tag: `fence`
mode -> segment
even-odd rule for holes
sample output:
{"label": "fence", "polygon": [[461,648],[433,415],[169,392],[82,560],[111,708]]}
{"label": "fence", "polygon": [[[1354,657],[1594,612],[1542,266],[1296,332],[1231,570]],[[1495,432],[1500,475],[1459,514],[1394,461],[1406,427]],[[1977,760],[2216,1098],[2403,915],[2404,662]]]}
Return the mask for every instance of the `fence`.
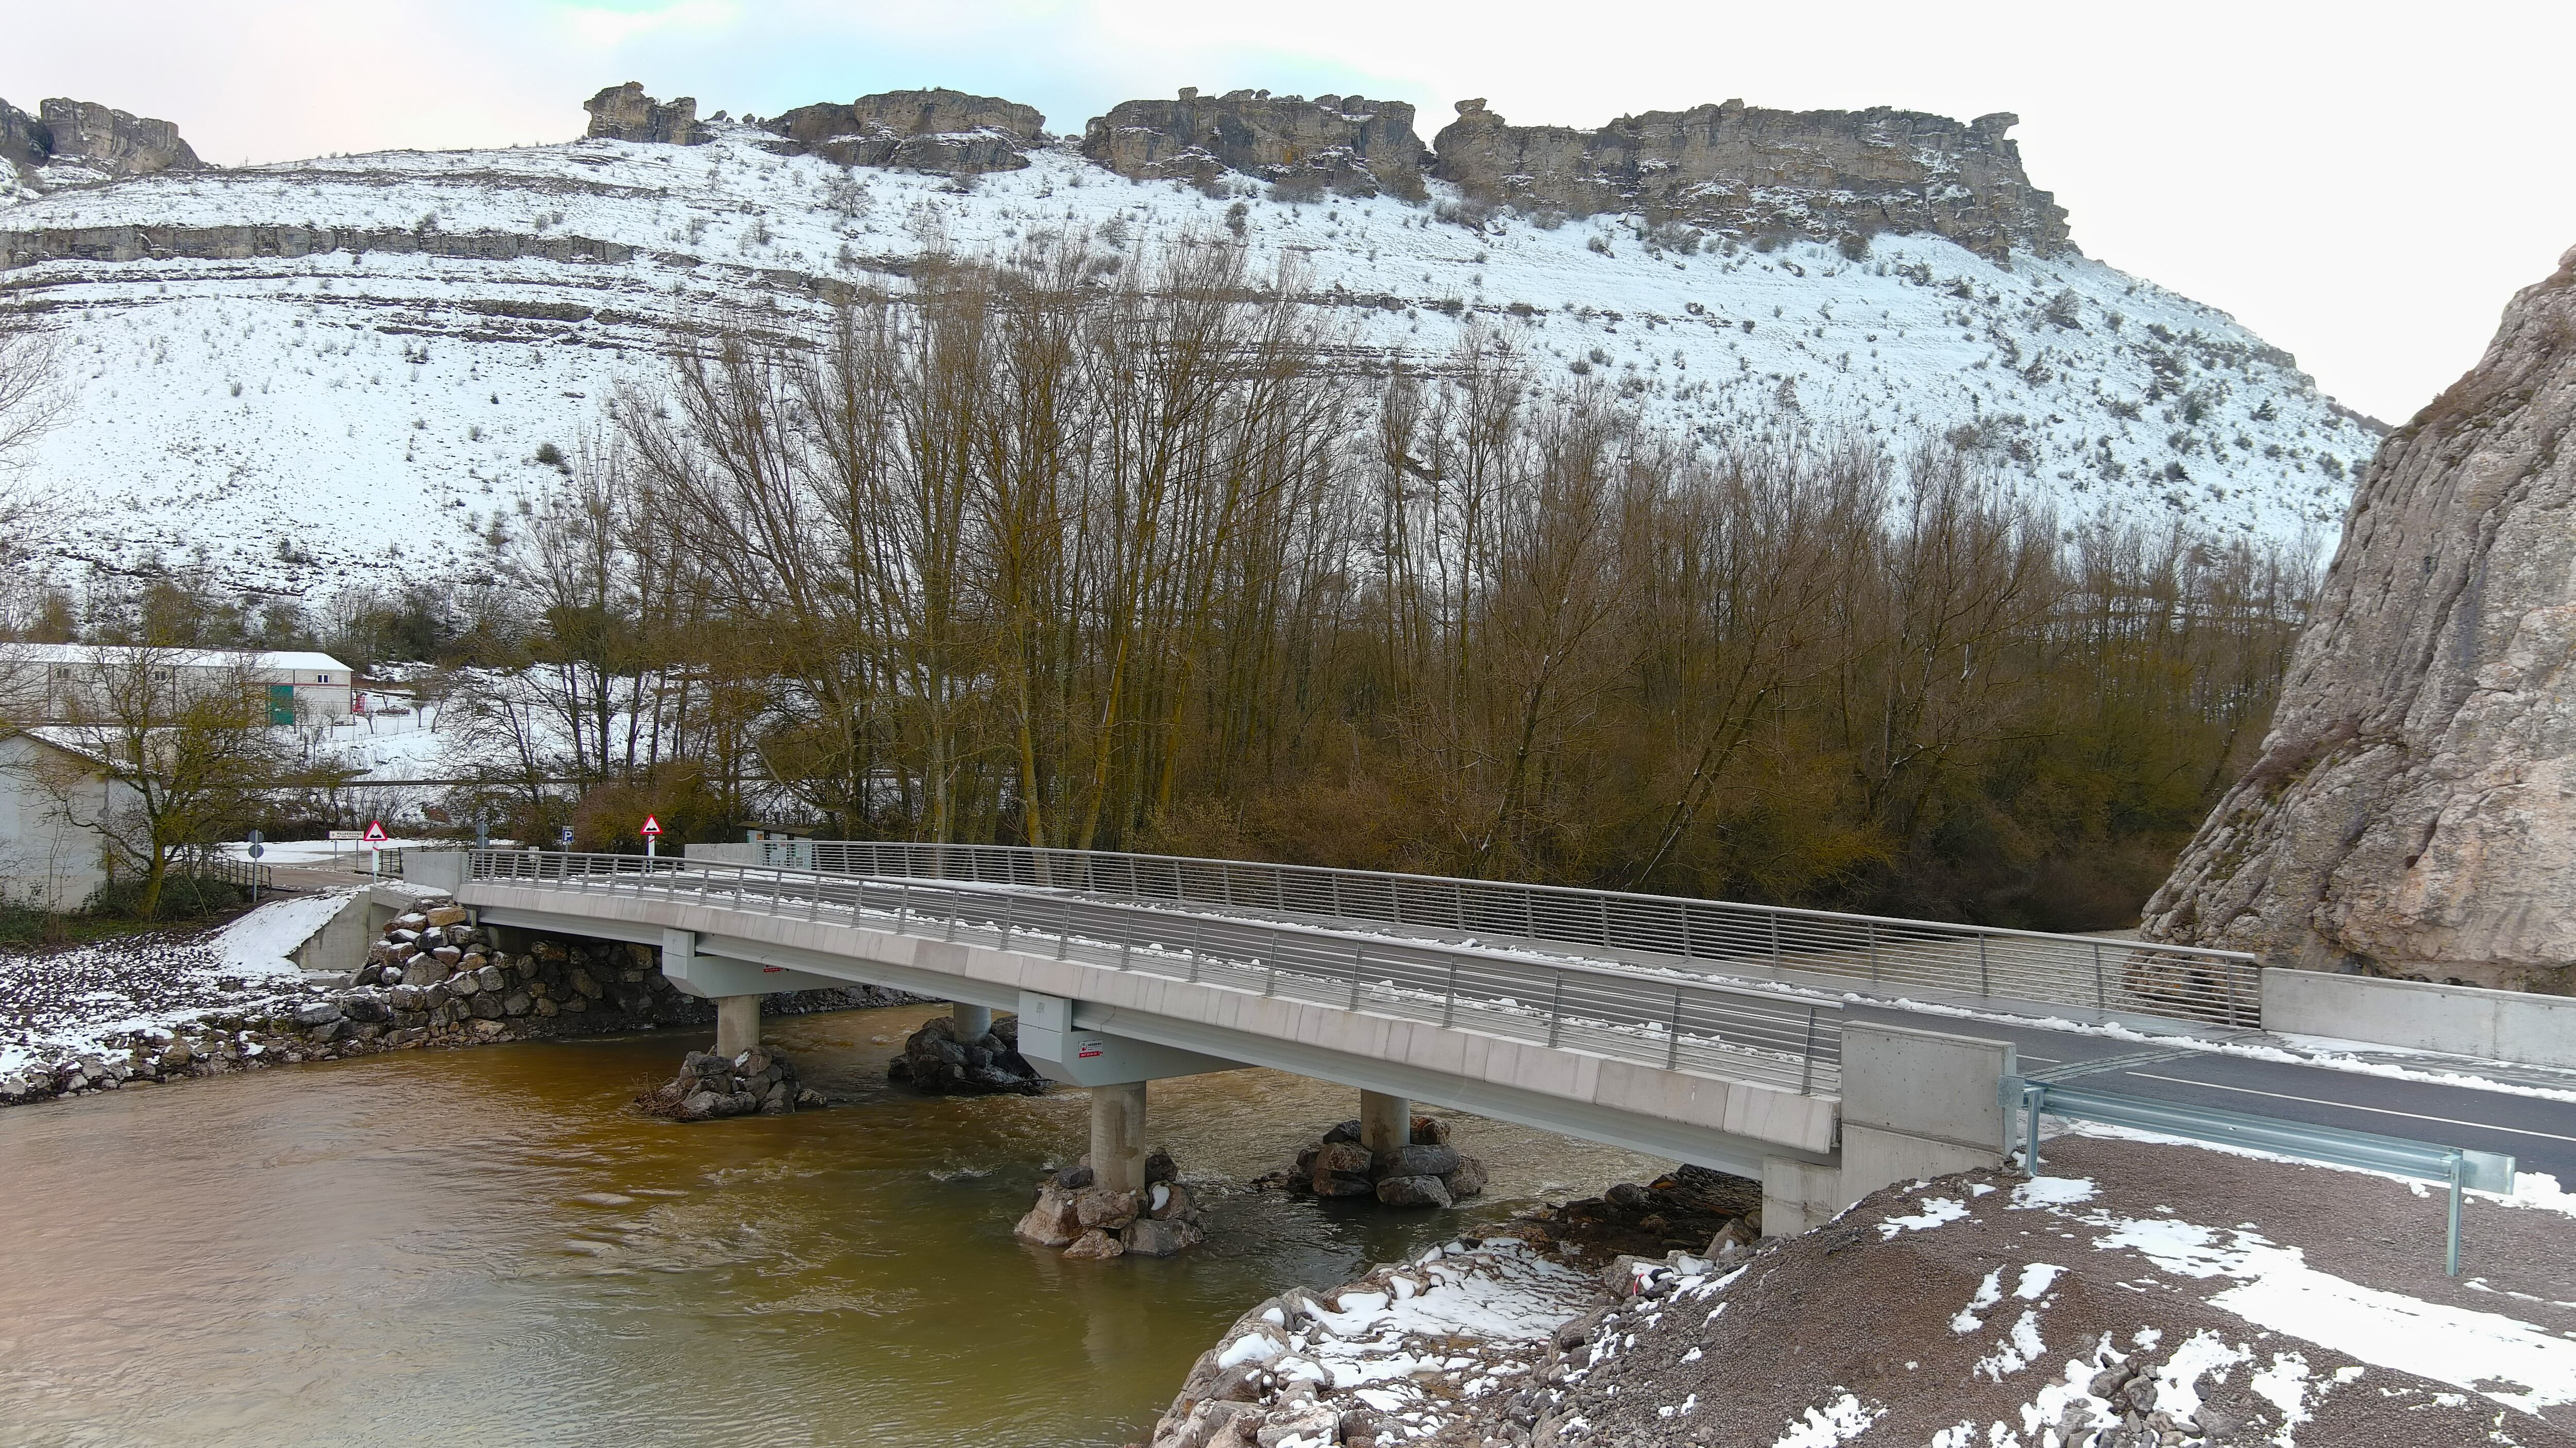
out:
{"label": "fence", "polygon": [[2517,1162],[2511,1156],[2153,1098],[2074,1087],[2048,1081],[2007,1078],[2002,1085],[2008,1102],[2017,1099],[2025,1115],[2025,1170],[2037,1174],[2039,1119],[2043,1114],[2091,1121],[2445,1184],[2449,1186],[2447,1273],[2458,1276],[2463,1189],[2512,1193]]}
{"label": "fence", "polygon": [[265,894],[274,889],[272,872],[269,866],[209,851],[196,858],[188,873],[249,889],[255,894]]}
{"label": "fence", "polygon": [[889,842],[771,841],[761,846],[768,864],[851,876],[956,880],[1078,892],[1106,898],[1272,913],[1311,920],[1362,922],[1607,953],[1615,957],[1772,978],[1819,977],[1835,987],[1882,995],[1917,990],[2250,1028],[2260,1023],[2259,965],[2251,954],[1955,924],[1607,891],[1377,872],[1107,852]]}
{"label": "fence", "polygon": [[524,882],[577,891],[678,899],[773,916],[840,923],[1025,952],[1306,1001],[1812,1093],[1840,1090],[1839,1007],[1787,994],[1602,965],[1540,960],[1454,944],[1353,934],[1310,925],[1174,912],[1158,901],[1109,902],[1070,892],[1036,894],[956,883],[642,857],[479,849],[471,854],[471,877],[477,881]]}

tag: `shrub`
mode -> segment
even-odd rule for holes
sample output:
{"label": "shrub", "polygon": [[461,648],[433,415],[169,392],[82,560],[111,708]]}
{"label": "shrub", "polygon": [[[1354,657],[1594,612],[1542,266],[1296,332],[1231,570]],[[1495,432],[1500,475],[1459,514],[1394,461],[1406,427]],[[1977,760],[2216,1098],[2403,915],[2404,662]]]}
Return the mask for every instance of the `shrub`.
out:
{"label": "shrub", "polygon": [[1597,234],[1586,241],[1587,249],[1597,254],[1608,255],[1613,251],[1611,245],[1606,237]]}

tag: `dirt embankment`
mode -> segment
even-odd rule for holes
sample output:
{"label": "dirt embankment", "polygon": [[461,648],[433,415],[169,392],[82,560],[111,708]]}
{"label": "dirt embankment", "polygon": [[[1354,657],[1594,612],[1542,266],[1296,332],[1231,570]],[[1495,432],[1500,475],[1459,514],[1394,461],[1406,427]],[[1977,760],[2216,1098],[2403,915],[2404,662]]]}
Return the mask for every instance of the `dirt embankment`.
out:
{"label": "dirt embankment", "polygon": [[2036,1182],[2008,1173],[1971,1173],[1879,1192],[1824,1229],[1747,1252],[1725,1238],[1698,1253],[1619,1257],[1600,1271],[1576,1271],[1606,1240],[1559,1210],[1514,1225],[1522,1240],[1462,1243],[1325,1294],[1286,1293],[1246,1317],[1202,1362],[1154,1437],[1156,1448],[1321,1448],[1330,1444],[1589,1444],[1807,1448],[1879,1443],[1961,1448],[2134,1448],[2253,1443],[2320,1448],[2431,1448],[2576,1442],[2576,1220],[2551,1209],[2472,1204],[2462,1278],[2441,1275],[2442,1197],[2381,1178],[2134,1141],[2061,1138]]}

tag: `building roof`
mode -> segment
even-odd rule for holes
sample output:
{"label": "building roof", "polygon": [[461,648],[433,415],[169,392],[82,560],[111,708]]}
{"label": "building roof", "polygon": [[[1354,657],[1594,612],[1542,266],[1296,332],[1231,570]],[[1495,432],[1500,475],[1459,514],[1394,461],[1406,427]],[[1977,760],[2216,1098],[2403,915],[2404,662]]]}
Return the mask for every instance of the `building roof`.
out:
{"label": "building roof", "polygon": [[174,666],[219,667],[243,664],[253,668],[354,674],[350,666],[325,653],[314,651],[278,651],[171,648],[150,650],[130,646],[63,644],[0,643],[0,668],[15,663],[42,664],[93,664],[152,651]]}
{"label": "building roof", "polygon": [[17,738],[71,755],[103,768],[108,766],[108,761],[95,750],[85,747],[68,736],[68,731],[40,726],[30,727],[0,724],[0,741]]}

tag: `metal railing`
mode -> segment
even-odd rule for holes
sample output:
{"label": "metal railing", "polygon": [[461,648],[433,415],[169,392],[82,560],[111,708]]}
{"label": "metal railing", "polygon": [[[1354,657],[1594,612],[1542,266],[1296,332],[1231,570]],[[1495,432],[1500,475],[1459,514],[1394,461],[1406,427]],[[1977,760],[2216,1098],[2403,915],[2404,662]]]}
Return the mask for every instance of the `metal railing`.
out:
{"label": "metal railing", "polygon": [[2039,1120],[2042,1114],[2084,1120],[2444,1184],[2449,1187],[2447,1273],[2458,1276],[2463,1190],[2513,1193],[2517,1160],[2513,1156],[2166,1100],[2065,1085],[2054,1081],[2008,1077],[2001,1084],[2007,1104],[2017,1103],[2024,1116],[2026,1172],[2038,1171]]}
{"label": "metal railing", "polygon": [[1780,991],[1685,979],[1615,966],[1524,958],[1497,950],[1170,909],[1166,900],[1106,901],[1071,892],[1039,894],[956,883],[632,856],[479,849],[470,854],[470,878],[606,894],[675,899],[789,919],[816,920],[1011,950],[1315,1003],[1815,1094],[1839,1092],[1840,1007]]}
{"label": "metal railing", "polygon": [[1589,889],[1223,860],[1002,846],[792,840],[763,843],[765,864],[866,877],[962,880],[1337,922],[1366,922],[1492,941],[1518,941],[1704,971],[1780,979],[1812,976],[1837,989],[1884,996],[1919,990],[2253,1029],[2260,1023],[2259,963],[2251,954],[2120,940]]}
{"label": "metal railing", "polygon": [[274,890],[272,867],[215,853],[209,853],[199,858],[190,871],[200,876],[239,886],[252,891],[254,896]]}

